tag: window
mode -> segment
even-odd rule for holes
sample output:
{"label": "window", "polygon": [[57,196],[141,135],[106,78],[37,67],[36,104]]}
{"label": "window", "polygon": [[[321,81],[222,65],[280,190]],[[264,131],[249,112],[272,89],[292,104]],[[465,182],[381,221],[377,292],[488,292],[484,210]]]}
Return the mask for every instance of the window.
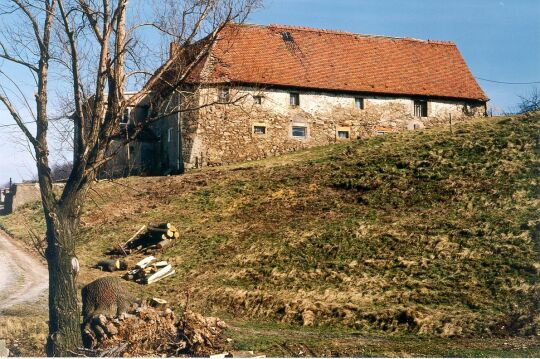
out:
{"label": "window", "polygon": [[260,125],[254,125],[253,128],[253,133],[257,135],[265,135],[266,133],[266,126]]}
{"label": "window", "polygon": [[306,138],[307,136],[307,127],[303,126],[293,126],[292,129],[292,136],[296,138]]}
{"label": "window", "polygon": [[120,122],[120,124],[128,124],[129,122],[130,113],[130,109],[128,108],[127,107],[124,111],[123,116]]}
{"label": "window", "polygon": [[355,98],[355,108],[358,109],[363,110],[364,108],[364,99],[362,98]]}
{"label": "window", "polygon": [[426,117],[428,116],[427,101],[423,100],[415,100],[414,103],[414,116],[417,117]]}
{"label": "window", "polygon": [[375,134],[380,135],[384,135],[387,133],[384,131],[380,130],[375,132],[377,133]]}
{"label": "window", "polygon": [[300,97],[299,93],[290,93],[290,105],[296,107],[300,105]]}
{"label": "window", "polygon": [[167,142],[170,143],[172,142],[173,136],[173,128],[169,128],[167,132]]}
{"label": "window", "polygon": [[337,134],[339,139],[349,139],[349,131],[345,130],[339,130]]}
{"label": "window", "polygon": [[219,96],[218,100],[221,102],[229,102],[230,98],[230,89],[226,87],[220,89]]}
{"label": "window", "polygon": [[287,42],[293,42],[293,38],[290,32],[283,32],[282,35],[283,40]]}
{"label": "window", "polygon": [[260,105],[262,104],[262,96],[260,95],[255,96],[253,97],[254,101],[255,104]]}

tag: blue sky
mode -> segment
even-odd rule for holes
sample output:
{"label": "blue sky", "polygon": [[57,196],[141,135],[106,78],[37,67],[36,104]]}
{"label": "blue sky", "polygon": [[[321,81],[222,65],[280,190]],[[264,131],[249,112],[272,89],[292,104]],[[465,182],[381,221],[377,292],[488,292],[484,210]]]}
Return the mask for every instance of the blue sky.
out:
{"label": "blue sky", "polygon": [[[265,0],[264,7],[252,15],[248,22],[260,24],[286,24],[347,31],[356,33],[455,41],[474,76],[500,81],[513,82],[529,82],[540,81],[540,0],[269,0]],[[30,177],[34,167],[30,156],[13,133],[14,127],[0,127],[0,186],[12,177],[17,181]],[[518,95],[530,92],[533,85],[505,85],[479,81],[480,85],[491,99],[490,105],[502,110],[510,110],[519,100]],[[12,123],[7,113],[0,106],[0,125]]]}

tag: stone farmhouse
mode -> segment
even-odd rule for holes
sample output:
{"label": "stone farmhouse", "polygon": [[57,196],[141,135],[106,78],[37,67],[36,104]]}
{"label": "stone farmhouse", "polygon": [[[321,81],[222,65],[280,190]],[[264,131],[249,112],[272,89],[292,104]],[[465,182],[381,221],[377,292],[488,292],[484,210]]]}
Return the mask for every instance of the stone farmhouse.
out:
{"label": "stone farmhouse", "polygon": [[[165,116],[152,126],[152,140],[133,142],[127,149],[132,155],[117,161],[111,165],[121,169],[129,167],[131,172],[154,174],[179,173],[189,169],[259,159],[309,147],[365,138],[394,131],[415,130],[485,115],[488,99],[469,70],[456,45],[448,42],[356,34],[300,27],[274,25],[266,26],[229,24],[219,34],[218,39],[189,75],[192,90],[188,96],[178,91],[168,94],[166,101],[180,107],[189,107],[196,110]],[[125,121],[126,127],[149,115],[144,104],[165,87],[155,85],[157,79],[151,79],[142,100],[135,105]],[[182,66],[189,51],[183,51],[173,44],[169,60],[157,71],[169,77]]]}

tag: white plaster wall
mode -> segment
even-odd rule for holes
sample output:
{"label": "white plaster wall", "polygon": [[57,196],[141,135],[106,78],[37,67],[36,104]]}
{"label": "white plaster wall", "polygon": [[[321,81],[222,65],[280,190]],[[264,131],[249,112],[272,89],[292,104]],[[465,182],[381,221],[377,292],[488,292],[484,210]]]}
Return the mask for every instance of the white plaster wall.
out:
{"label": "white plaster wall", "polygon": [[439,100],[437,101],[432,101],[429,115],[436,117],[447,117],[450,113],[453,116],[463,116],[463,109],[466,104],[464,101],[449,101]]}
{"label": "white plaster wall", "polygon": [[[242,104],[249,106],[253,105],[253,100],[252,96],[262,95],[263,99],[261,107],[265,110],[269,110],[281,115],[286,115],[300,110],[314,116],[339,108],[348,109],[355,109],[355,98],[360,97],[364,98],[364,105],[366,110],[375,107],[379,107],[387,105],[400,105],[405,107],[410,115],[414,115],[414,101],[412,98],[383,96],[338,94],[327,92],[299,91],[293,91],[277,89],[256,89],[243,87],[238,89],[231,89],[231,94],[232,98],[240,98],[245,95],[247,95]],[[454,116],[463,116],[463,110],[466,105],[465,101],[436,100],[428,100],[428,117],[438,117],[447,116],[451,113]],[[216,100],[218,92],[213,88],[203,89],[201,93],[202,103],[210,103]],[[300,94],[300,107],[295,107],[290,106],[290,92],[296,92]],[[386,115],[392,117],[391,113]],[[391,118],[386,118],[385,120],[391,120]]]}

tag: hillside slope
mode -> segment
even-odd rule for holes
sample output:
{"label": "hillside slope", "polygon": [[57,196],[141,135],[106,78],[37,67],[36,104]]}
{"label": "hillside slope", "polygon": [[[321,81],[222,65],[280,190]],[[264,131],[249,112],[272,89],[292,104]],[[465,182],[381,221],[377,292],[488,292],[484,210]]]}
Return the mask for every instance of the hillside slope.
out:
{"label": "hillside slope", "polygon": [[[260,318],[307,325],[344,326],[360,330],[394,333],[415,333],[439,336],[540,335],[539,237],[533,238],[540,218],[538,195],[540,116],[478,120],[457,126],[453,132],[436,129],[383,136],[367,140],[317,148],[263,161],[192,172],[182,176],[155,178],[131,178],[99,183],[91,193],[83,218],[84,227],[79,246],[84,282],[103,274],[90,268],[112,244],[123,242],[144,223],[170,221],[182,232],[181,240],[161,256],[174,264],[177,271],[175,275],[152,286],[137,288],[166,298],[176,304],[185,304],[188,291],[190,305],[205,311],[245,318]],[[3,226],[16,236],[25,237],[25,217],[37,229],[41,228],[38,205],[33,205],[0,220]]]}

